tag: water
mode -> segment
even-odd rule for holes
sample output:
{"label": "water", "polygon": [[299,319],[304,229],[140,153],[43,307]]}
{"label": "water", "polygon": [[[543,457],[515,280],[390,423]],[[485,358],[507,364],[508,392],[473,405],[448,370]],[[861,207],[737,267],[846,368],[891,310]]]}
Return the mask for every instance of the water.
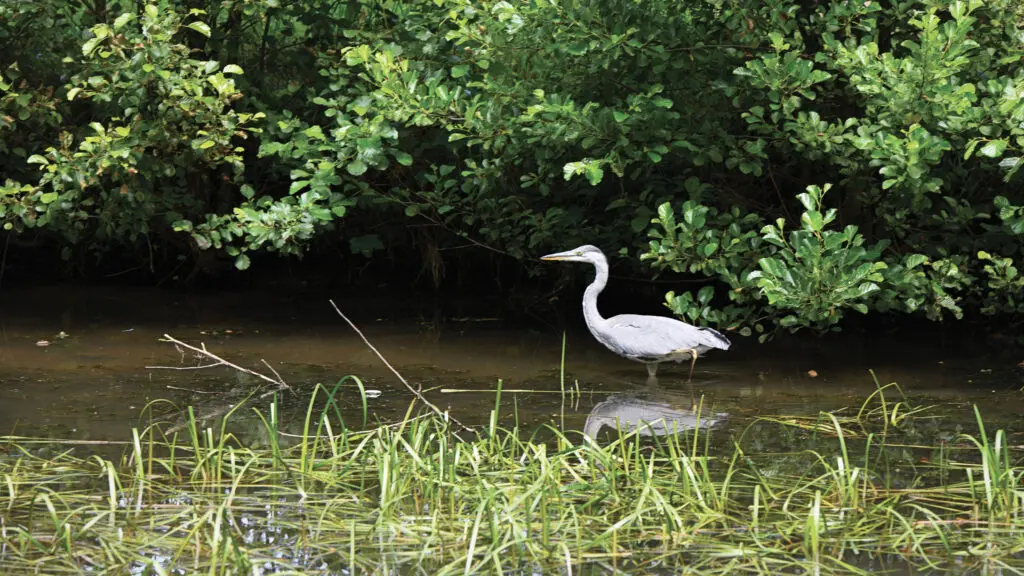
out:
{"label": "water", "polygon": [[[1024,406],[1022,371],[1012,355],[991,353],[985,343],[961,344],[904,333],[868,337],[858,334],[784,340],[764,346],[736,336],[730,352],[714,351],[699,360],[692,388],[685,385],[686,365],[663,366],[657,386],[647,385],[643,366],[619,358],[596,343],[577,323],[567,336],[564,385],[581,393],[567,402],[558,392],[563,384],[560,369],[562,335],[558,327],[538,324],[523,327],[480,311],[442,320],[406,301],[393,313],[395,298],[338,297],[336,302],[360,326],[373,344],[412,385],[422,386],[428,399],[469,425],[486,425],[499,378],[505,389],[537,392],[505,392],[502,404],[503,422],[529,427],[545,423],[580,431],[599,414],[626,414],[613,405],[683,412],[702,402],[703,414],[722,413],[722,420],[738,425],[763,414],[810,414],[859,404],[876,389],[869,368],[882,384],[896,381],[917,404],[930,404],[966,427],[972,422],[971,403],[977,403],[987,421],[1013,429]],[[263,359],[278,371],[294,392],[282,392],[286,426],[298,426],[310,392],[317,383],[331,385],[347,375],[356,375],[381,396],[368,399],[370,421],[401,418],[412,395],[331,308],[326,298],[241,294],[183,296],[157,290],[54,288],[5,294],[0,312],[0,433],[84,440],[124,440],[131,427],[139,425],[142,409],[154,400],[153,413],[172,420],[189,404],[201,415],[214,418],[262,387],[260,380],[225,367],[194,369],[202,360],[159,339],[165,334],[206,348],[232,363],[270,375]],[[346,420],[361,424],[362,410],[353,382],[347,382],[343,402]],[[265,408],[269,398],[254,403]]]}
{"label": "water", "polygon": [[[564,376],[561,363],[562,331],[553,322],[524,323],[496,317],[483,305],[440,320],[427,305],[398,301],[402,309],[392,312],[395,296],[335,298],[387,360],[434,403],[471,427],[487,425],[499,379],[502,384],[502,423],[529,430],[543,424],[598,438],[615,425],[630,427],[656,421],[645,432],[658,435],[699,425],[738,433],[761,415],[814,415],[823,410],[855,410],[877,388],[869,368],[881,384],[897,381],[913,404],[931,406],[940,417],[913,427],[914,444],[933,446],[963,432],[976,433],[971,405],[978,405],[991,432],[997,427],[1008,429],[1012,444],[1020,445],[1023,372],[1012,353],[996,351],[988,341],[945,341],[935,334],[901,332],[868,336],[853,332],[823,338],[803,337],[764,345],[737,337],[729,352],[713,352],[698,361],[693,385],[685,384],[687,365],[663,366],[657,384],[648,383],[644,366],[618,358],[595,342],[575,321],[566,337]],[[250,399],[268,390],[261,379],[224,366],[196,368],[210,361],[161,340],[164,334],[207,349],[238,366],[273,376],[272,367],[291,387],[280,393],[282,430],[299,431],[309,395],[317,383],[332,385],[348,375],[359,375],[367,389],[381,392],[367,399],[369,423],[402,418],[412,396],[402,383],[332,310],[325,296],[276,296],[265,294],[178,295],[155,290],[75,289],[6,292],[0,307],[0,434],[30,435],[97,443],[126,441],[132,427],[146,424],[142,409],[149,404],[153,416],[179,423],[183,407],[192,406],[208,426],[248,397],[254,406],[265,409],[270,398]],[[768,456],[813,448],[806,434],[757,434],[756,423],[745,447]],[[233,432],[255,443],[265,441],[263,425],[248,407],[232,416]],[[362,425],[362,404],[353,381],[345,381],[341,406],[348,425]],[[866,570],[880,570],[879,559],[848,559]],[[258,539],[276,536],[272,522],[249,534]],[[893,573],[917,574],[894,561]],[[786,460],[780,456],[778,468],[785,473]]]}

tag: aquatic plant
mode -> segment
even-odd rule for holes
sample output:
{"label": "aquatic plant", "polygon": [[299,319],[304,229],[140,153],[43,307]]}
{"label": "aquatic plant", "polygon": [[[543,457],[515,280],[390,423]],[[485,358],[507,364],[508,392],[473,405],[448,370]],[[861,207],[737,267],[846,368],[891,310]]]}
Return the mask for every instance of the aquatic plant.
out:
{"label": "aquatic plant", "polygon": [[[548,426],[529,436],[517,427],[501,427],[497,401],[488,427],[455,435],[451,423],[431,411],[410,412],[401,421],[360,430],[348,427],[335,408],[338,389],[319,387],[308,405],[302,434],[289,436],[278,429],[276,399],[261,413],[268,441],[262,446],[244,445],[231,433],[229,412],[217,428],[187,424],[182,435],[165,433],[159,424],[133,430],[120,459],[78,453],[89,446],[47,439],[5,437],[0,452],[0,565],[5,573],[269,574],[410,573],[611,573],[615,572],[729,574],[748,572],[858,573],[896,562],[957,571],[999,567],[1020,568],[1024,528],[1019,447],[1008,445],[1002,431],[989,438],[978,413],[978,434],[943,447],[943,457],[902,472],[894,483],[885,452],[904,448],[899,435],[923,411],[886,398],[884,386],[856,414],[758,419],[732,434],[696,431],[652,438],[621,430],[596,440]],[[817,450],[752,452],[749,434],[756,427],[819,437]]]}

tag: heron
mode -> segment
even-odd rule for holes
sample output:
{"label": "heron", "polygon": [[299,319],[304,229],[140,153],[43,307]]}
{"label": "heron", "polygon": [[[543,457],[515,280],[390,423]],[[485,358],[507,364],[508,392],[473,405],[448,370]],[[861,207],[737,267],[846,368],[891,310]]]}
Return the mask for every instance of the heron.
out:
{"label": "heron", "polygon": [[589,330],[598,341],[613,352],[625,358],[645,364],[650,379],[655,379],[659,365],[664,362],[690,360],[689,383],[692,377],[696,361],[699,356],[712,349],[728,350],[731,344],[730,340],[716,330],[706,327],[699,327],[668,317],[646,315],[626,314],[603,318],[598,310],[597,299],[607,284],[608,276],[608,264],[604,252],[592,245],[584,245],[571,250],[542,256],[541,261],[556,261],[587,262],[594,266],[596,273],[594,281],[586,288],[582,302],[584,317]]}

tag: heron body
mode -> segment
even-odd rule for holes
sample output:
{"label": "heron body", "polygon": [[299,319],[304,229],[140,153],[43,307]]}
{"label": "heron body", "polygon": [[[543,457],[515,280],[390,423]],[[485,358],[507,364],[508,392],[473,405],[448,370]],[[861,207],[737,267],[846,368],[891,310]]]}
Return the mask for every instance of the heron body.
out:
{"label": "heron body", "polygon": [[597,309],[597,297],[606,286],[608,277],[608,265],[606,257],[600,249],[591,245],[585,245],[568,251],[543,256],[541,260],[587,262],[595,267],[596,275],[594,281],[586,288],[583,298],[583,310],[586,323],[593,336],[606,347],[620,356],[646,364],[649,376],[655,377],[659,365],[664,362],[689,360],[691,364],[689,376],[691,380],[696,359],[701,355],[712,349],[728,350],[731,344],[730,340],[714,329],[694,326],[672,318],[657,316],[626,314],[603,318]]}

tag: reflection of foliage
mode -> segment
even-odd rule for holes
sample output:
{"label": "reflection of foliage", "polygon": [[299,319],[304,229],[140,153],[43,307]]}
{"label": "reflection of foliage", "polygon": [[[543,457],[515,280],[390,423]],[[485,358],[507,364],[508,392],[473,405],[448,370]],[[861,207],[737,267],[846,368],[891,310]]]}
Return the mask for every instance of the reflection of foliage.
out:
{"label": "reflection of foliage", "polygon": [[668,294],[669,307],[687,318],[768,335],[776,327],[834,329],[848,310],[919,313],[933,319],[959,315],[965,306],[989,314],[1019,314],[1020,204],[1016,179],[1024,134],[1019,32],[1024,10],[1011,0],[901,3],[693,2],[599,0],[581,4],[459,0],[262,3],[237,0],[145,5],[112,1],[94,9],[80,3],[37,0],[0,5],[0,218],[8,231],[50,231],[65,240],[66,257],[78,246],[102,253],[124,246],[145,246],[146,259],[178,254],[183,245],[231,256],[241,269],[257,251],[302,254],[322,234],[340,235],[352,253],[370,257],[412,238],[408,224],[427,224],[436,255],[455,245],[485,246],[521,259],[587,242],[627,255],[639,253],[654,218],[656,237],[646,256],[664,269],[708,277],[731,290],[724,308],[712,308],[714,287],[691,296]]}

